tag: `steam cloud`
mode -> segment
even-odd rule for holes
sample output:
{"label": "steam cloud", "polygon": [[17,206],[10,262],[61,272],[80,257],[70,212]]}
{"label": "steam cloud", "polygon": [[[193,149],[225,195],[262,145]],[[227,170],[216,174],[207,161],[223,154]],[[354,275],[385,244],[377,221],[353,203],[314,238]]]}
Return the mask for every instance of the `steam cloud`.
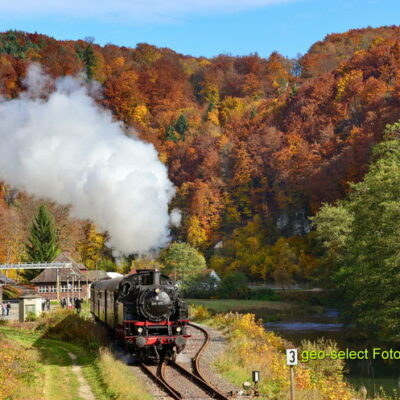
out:
{"label": "steam cloud", "polygon": [[[143,253],[164,245],[168,242],[170,219],[168,213],[168,204],[174,194],[174,188],[167,175],[166,167],[159,161],[156,151],[152,145],[124,134],[121,123],[113,121],[111,113],[97,105],[80,79],[70,77],[60,78],[54,82],[40,70],[40,66],[34,65],[29,69],[25,83],[28,89],[18,100],[0,101],[0,179],[19,189],[41,198],[47,198],[63,205],[70,204],[72,217],[92,220],[100,230],[109,232],[110,245],[120,253]],[[178,214],[173,212],[171,223],[176,223]],[[49,85],[55,86],[55,90],[49,94]]]}

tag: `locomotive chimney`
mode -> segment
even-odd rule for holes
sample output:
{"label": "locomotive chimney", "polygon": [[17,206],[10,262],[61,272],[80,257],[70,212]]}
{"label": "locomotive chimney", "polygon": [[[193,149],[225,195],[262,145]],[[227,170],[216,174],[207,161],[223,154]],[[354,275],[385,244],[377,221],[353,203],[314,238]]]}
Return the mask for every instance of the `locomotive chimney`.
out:
{"label": "locomotive chimney", "polygon": [[160,285],[160,281],[161,273],[159,270],[153,270],[152,275],[153,281],[153,285]]}

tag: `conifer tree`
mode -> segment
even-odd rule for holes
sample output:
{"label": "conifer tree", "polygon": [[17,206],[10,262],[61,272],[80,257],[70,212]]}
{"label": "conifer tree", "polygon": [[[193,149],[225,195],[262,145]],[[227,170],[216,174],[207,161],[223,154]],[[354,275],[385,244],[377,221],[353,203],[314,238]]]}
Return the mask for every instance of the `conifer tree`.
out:
{"label": "conifer tree", "polygon": [[181,114],[176,122],[175,126],[175,130],[181,135],[181,138],[184,142],[185,136],[185,132],[187,131],[188,127],[188,125],[186,117],[182,114]]}
{"label": "conifer tree", "polygon": [[38,213],[34,219],[31,226],[30,225],[28,240],[25,247],[27,256],[26,258],[27,262],[49,262],[53,261],[59,252],[57,235],[52,217],[49,213],[44,205],[41,205],[38,210]]}
{"label": "conifer tree", "polygon": [[85,64],[85,68],[88,81],[92,79],[94,74],[93,72],[94,68],[96,65],[96,57],[93,48],[92,44],[88,44],[83,53],[83,60]]}

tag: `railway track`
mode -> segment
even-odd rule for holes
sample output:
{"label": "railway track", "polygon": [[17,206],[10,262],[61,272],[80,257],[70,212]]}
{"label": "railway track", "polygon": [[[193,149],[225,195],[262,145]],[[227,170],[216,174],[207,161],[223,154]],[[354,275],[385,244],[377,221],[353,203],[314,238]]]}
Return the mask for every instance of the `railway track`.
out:
{"label": "railway track", "polygon": [[[144,364],[140,364],[143,371],[150,377],[172,398],[178,400],[190,398],[203,399],[230,400],[227,396],[220,392],[208,382],[206,378],[202,375],[200,367],[200,360],[210,341],[210,337],[207,331],[203,328],[194,324],[190,324],[191,327],[202,332],[204,336],[204,342],[191,360],[192,366],[192,372],[176,362],[164,360],[157,366],[150,367]],[[173,384],[170,384],[172,379]]]}

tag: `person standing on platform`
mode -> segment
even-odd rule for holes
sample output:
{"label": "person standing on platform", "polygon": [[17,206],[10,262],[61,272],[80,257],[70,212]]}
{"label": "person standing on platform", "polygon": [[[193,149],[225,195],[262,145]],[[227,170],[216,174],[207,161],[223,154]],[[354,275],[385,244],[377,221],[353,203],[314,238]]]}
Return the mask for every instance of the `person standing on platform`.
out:
{"label": "person standing on platform", "polygon": [[74,304],[75,306],[75,308],[78,314],[81,312],[81,300],[79,298],[75,298]]}

